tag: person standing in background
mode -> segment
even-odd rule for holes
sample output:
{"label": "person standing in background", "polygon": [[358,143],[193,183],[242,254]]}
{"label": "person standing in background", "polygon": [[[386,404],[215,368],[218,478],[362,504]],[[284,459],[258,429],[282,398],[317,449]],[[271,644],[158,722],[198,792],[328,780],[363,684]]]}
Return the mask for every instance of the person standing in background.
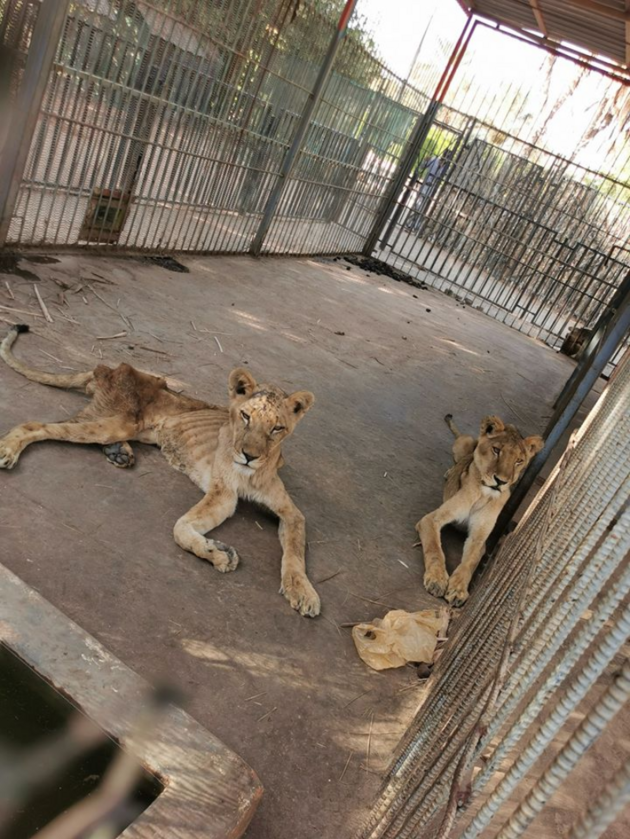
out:
{"label": "person standing in background", "polygon": [[430,202],[438,187],[440,182],[447,172],[454,154],[454,149],[447,149],[440,155],[426,159],[419,164],[414,173],[414,179],[418,177],[419,173],[426,169],[425,176],[420,186],[418,195],[412,210],[405,223],[406,228],[416,232],[420,230],[424,214],[428,208]]}

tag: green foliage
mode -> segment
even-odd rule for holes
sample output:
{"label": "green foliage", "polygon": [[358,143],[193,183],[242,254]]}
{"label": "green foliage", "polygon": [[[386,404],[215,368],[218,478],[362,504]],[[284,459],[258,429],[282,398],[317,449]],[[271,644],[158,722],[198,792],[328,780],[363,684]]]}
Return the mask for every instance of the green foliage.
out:
{"label": "green foliage", "polygon": [[432,126],[424,142],[421,147],[415,162],[415,168],[432,157],[442,154],[446,149],[453,145],[454,139],[453,134],[436,126]]}

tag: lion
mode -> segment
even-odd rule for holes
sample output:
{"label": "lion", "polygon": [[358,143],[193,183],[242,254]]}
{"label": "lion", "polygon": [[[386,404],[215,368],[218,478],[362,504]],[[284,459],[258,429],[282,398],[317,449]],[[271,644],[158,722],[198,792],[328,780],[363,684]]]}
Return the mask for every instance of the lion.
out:
{"label": "lion", "polygon": [[[415,525],[423,548],[425,566],[424,585],[428,592],[437,597],[444,597],[454,607],[462,606],[468,598],[470,581],[485,551],[486,541],[510,495],[510,491],[533,456],[543,448],[544,443],[540,435],[523,438],[515,426],[506,424],[496,416],[488,416],[481,422],[479,439],[460,434],[451,414],[447,414],[445,421],[455,437],[453,448],[454,465],[446,472],[442,506],[425,516]],[[462,561],[450,578],[447,572],[440,537],[441,528],[450,523],[467,525],[468,535],[464,545]]]}
{"label": "lion", "polygon": [[12,469],[26,446],[45,439],[103,446],[107,459],[117,467],[132,467],[134,459],[131,441],[157,445],[172,466],[187,475],[205,494],[202,500],[176,522],[173,535],[178,546],[209,562],[220,572],[234,571],[240,560],[235,549],[205,535],[234,514],[239,497],[260,503],[278,516],[282,554],[280,591],[299,614],[314,617],[320,613],[320,598],[307,577],[305,561],[305,518],[290,497],[277,471],[283,465],[281,445],[314,403],[314,394],[304,390],[289,395],[273,384],[258,384],[250,372],[242,367],[231,371],[228,381],[229,407],[217,406],[173,392],[165,379],[140,371],[124,362],[114,369],[99,364],[93,371],[65,375],[40,372],[20,362],[10,351],[19,333],[29,331],[26,325],[14,326],[0,345],[0,355],[9,366],[32,381],[63,388],[79,389],[92,398],[88,405],[70,420],[56,423],[27,422],[14,428],[0,440],[0,468]]}

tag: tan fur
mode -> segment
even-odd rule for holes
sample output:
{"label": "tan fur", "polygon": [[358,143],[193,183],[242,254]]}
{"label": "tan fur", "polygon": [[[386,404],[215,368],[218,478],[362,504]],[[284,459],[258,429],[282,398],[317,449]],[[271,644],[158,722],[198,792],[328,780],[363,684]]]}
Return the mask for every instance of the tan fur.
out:
{"label": "tan fur", "polygon": [[41,373],[20,363],[10,352],[19,330],[13,329],[0,346],[0,357],[32,380],[61,387],[81,387],[92,399],[85,409],[69,421],[57,423],[28,422],[15,428],[0,440],[0,468],[13,468],[23,450],[34,441],[47,440],[102,444],[109,460],[117,466],[132,466],[133,454],[129,440],[158,445],[170,464],[190,477],[205,493],[204,498],[175,524],[174,535],[177,544],[225,572],[235,569],[240,559],[234,548],[204,536],[233,514],[241,497],[263,504],[280,518],[279,535],[283,551],[280,589],[294,609],[304,615],[315,616],[320,612],[320,599],[307,577],[305,566],[305,519],[289,496],[277,472],[282,463],[281,445],[315,401],[312,393],[303,390],[290,395],[273,385],[258,385],[248,370],[238,368],[229,375],[229,407],[216,406],[169,391],[165,380],[123,364],[114,369],[101,365],[91,372],[69,376]]}
{"label": "tan fur", "polygon": [[[509,497],[511,489],[531,459],[543,446],[543,439],[537,435],[523,439],[515,426],[504,424],[497,416],[488,416],[481,422],[479,439],[461,434],[448,414],[445,419],[456,439],[453,446],[454,465],[446,472],[443,499],[444,503],[435,511],[423,517],[416,525],[423,546],[425,568],[424,585],[428,592],[439,597],[444,596],[454,606],[461,606],[469,596],[468,588],[472,577],[485,551],[486,541]],[[440,539],[440,530],[449,523],[465,524],[469,527],[461,563],[449,579]]]}

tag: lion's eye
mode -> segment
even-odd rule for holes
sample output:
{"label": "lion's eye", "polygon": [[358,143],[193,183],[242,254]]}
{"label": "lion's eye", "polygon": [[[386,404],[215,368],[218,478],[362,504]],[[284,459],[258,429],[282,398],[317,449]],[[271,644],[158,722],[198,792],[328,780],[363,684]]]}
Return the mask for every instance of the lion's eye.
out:
{"label": "lion's eye", "polygon": [[276,426],[272,429],[272,433],[278,433],[285,430],[285,427],[283,426]]}
{"label": "lion's eye", "polygon": [[521,465],[523,462],[523,460],[517,460],[516,463],[516,465]]}
{"label": "lion's eye", "polygon": [[499,448],[495,447],[493,447],[493,451],[496,456],[498,457],[500,453],[501,450]]}
{"label": "lion's eye", "polygon": [[248,426],[250,419],[250,415],[248,415],[245,411],[241,411],[241,416],[246,426],[247,424]]}

